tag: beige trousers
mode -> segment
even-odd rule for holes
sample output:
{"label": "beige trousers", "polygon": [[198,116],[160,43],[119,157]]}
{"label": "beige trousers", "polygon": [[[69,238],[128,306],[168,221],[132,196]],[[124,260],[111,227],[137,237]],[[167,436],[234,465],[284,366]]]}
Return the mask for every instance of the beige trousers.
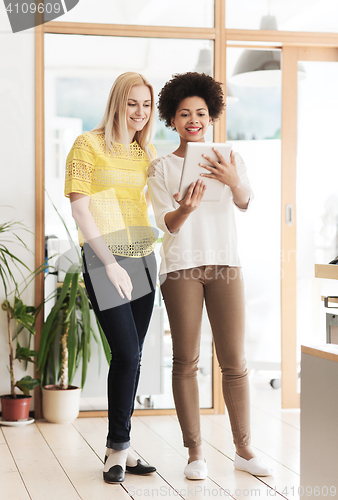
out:
{"label": "beige trousers", "polygon": [[173,392],[176,409],[183,436],[184,446],[193,447],[201,445],[199,399],[197,377],[203,304],[204,299],[212,330],[218,360],[222,373],[222,386],[224,399],[229,415],[235,446],[247,446],[250,442],[250,417],[249,384],[246,364],[244,343],[245,321],[244,287],[241,268],[225,266],[202,266],[169,273],[161,287],[169,319],[173,344],[173,371],[172,376]]}

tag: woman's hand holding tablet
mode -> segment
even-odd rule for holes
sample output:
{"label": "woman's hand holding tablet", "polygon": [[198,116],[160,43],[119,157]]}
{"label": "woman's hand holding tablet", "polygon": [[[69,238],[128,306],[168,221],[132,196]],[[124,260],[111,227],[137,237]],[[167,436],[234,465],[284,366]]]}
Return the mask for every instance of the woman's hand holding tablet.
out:
{"label": "woman's hand holding tablet", "polygon": [[226,161],[216,148],[212,148],[217,157],[218,161],[215,160],[206,154],[202,154],[203,158],[212,165],[211,166],[201,162],[199,165],[207,170],[210,173],[201,173],[200,176],[207,178],[216,179],[223,184],[229,186],[232,190],[239,186],[240,182],[236,167],[236,163],[233,151],[231,151],[229,161]]}
{"label": "woman's hand holding tablet", "polygon": [[205,195],[206,186],[202,179],[200,179],[195,182],[191,183],[184,197],[181,198],[180,192],[173,195],[176,202],[179,203],[183,211],[189,213],[195,210],[203,199],[204,193]]}

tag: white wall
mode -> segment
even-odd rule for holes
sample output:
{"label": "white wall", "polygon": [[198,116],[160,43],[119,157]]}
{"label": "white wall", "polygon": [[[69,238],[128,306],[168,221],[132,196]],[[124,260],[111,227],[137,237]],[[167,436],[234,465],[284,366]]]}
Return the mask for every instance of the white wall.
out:
{"label": "white wall", "polygon": [[[29,30],[13,35],[7,16],[3,2],[0,2],[0,136],[1,154],[0,167],[1,171],[0,194],[0,221],[16,220],[21,221],[31,230],[33,234],[20,232],[31,251],[31,254],[13,245],[11,248],[30,268],[34,269],[35,195],[34,107],[34,30]],[[9,375],[7,370],[8,360],[8,345],[6,341],[6,314],[0,308],[0,394],[10,393],[10,384]],[[34,304],[34,286],[31,286],[23,296],[26,303]],[[3,288],[0,288],[0,304],[4,298]],[[17,370],[17,378],[21,378],[21,371]]]}

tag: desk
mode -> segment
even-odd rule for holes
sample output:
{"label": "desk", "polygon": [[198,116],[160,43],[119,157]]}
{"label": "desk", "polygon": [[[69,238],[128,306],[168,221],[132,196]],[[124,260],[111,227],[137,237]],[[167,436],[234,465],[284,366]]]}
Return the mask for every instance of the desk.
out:
{"label": "desk", "polygon": [[[301,394],[300,398],[301,414],[300,487],[300,498],[304,497],[312,499],[328,497],[338,499],[338,366],[338,344],[330,343],[317,347],[301,346]],[[320,278],[338,280],[338,265],[326,264],[328,265],[315,264],[315,277]],[[329,301],[335,306],[336,298]],[[336,493],[332,495],[335,487]]]}
{"label": "desk", "polygon": [[[338,344],[326,344],[317,347],[302,346],[301,369],[301,442],[300,467],[300,487],[304,489],[303,497],[316,499],[325,497],[338,498],[338,374]],[[330,495],[330,487],[336,488],[336,496]]]}
{"label": "desk", "polygon": [[[328,311],[326,314],[326,341],[329,343],[333,343],[338,344],[338,315],[333,311],[331,315]],[[338,280],[338,265],[326,264],[328,265],[319,264],[315,264],[315,278],[333,279]],[[325,303],[325,307],[334,308],[338,308],[338,296],[332,297],[327,297],[327,302]],[[321,296],[322,301],[325,300],[325,297]]]}
{"label": "desk", "polygon": [[338,280],[338,265],[328,264],[315,264],[315,277],[320,278],[330,279],[334,279]]}

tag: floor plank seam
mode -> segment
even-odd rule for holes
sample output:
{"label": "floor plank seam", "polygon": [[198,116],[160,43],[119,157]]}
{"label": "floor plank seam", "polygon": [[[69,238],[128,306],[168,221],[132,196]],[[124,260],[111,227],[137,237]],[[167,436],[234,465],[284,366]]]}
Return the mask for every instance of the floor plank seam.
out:
{"label": "floor plank seam", "polygon": [[[174,450],[178,453],[184,458],[186,459],[187,458],[186,455],[179,451],[169,442],[165,439],[164,440],[163,435],[160,434],[156,431],[150,426],[146,424],[143,420],[141,420],[143,423],[145,425],[155,434],[159,437]],[[144,417],[136,417],[141,419]]]}
{"label": "floor plank seam", "polygon": [[[268,488],[270,488],[270,490],[274,491],[274,488],[265,482],[263,478],[258,476],[253,476],[262,483]],[[276,490],[276,493],[286,500],[291,500],[289,499],[283,495],[283,494]]]}
{"label": "floor plank seam", "polygon": [[183,498],[181,499],[185,500],[184,497],[182,497],[178,490],[167,481],[162,475],[162,474],[157,471],[157,475],[173,490],[175,497],[179,498]]}
{"label": "floor plank seam", "polygon": [[280,421],[284,424],[289,426],[299,431],[300,430],[299,427],[296,426],[284,420],[283,421],[282,415],[279,417],[272,414],[267,411],[260,408],[254,405],[252,405],[252,408],[263,413],[271,418],[273,418],[276,420]]}
{"label": "floor plank seam", "polygon": [[102,463],[103,465],[104,463],[104,459],[102,459],[99,455],[87,440],[83,434],[81,432],[76,426],[76,423],[74,423],[72,424],[74,428],[85,442],[88,446],[94,453]]}
{"label": "floor plank seam", "polygon": [[216,485],[219,489],[224,491],[227,497],[231,498],[235,500],[236,500],[236,498],[232,496],[229,492],[229,490],[220,485],[217,481],[208,475],[208,479]]}
{"label": "floor plank seam", "polygon": [[128,495],[132,500],[136,500],[135,499],[130,493],[126,487],[122,484],[120,485],[121,487]]}
{"label": "floor plank seam", "polygon": [[79,492],[75,486],[73,482],[69,476],[59,460],[43,434],[40,429],[38,423],[36,423],[36,426],[39,432],[44,440],[51,451],[57,462],[65,475],[74,489],[79,498],[82,500],[82,498]]}
{"label": "floor plank seam", "polygon": [[[271,414],[253,405],[252,404],[251,408],[255,408],[255,410],[262,412],[270,418],[272,418],[278,421],[279,422],[281,422],[286,425],[300,432],[300,431],[299,427],[296,426],[287,422],[282,419]],[[207,418],[213,422],[217,425],[221,427],[223,425],[217,422],[212,418],[214,416],[212,415],[203,415],[203,417]]]}
{"label": "floor plank seam", "polygon": [[18,473],[30,499],[33,500],[30,494],[26,484],[20,471],[18,466],[11,449],[4,433],[1,428],[4,439],[10,454],[11,454],[12,458]]}
{"label": "floor plank seam", "polygon": [[209,445],[211,447],[218,452],[228,459],[232,462],[234,463],[234,459],[230,457],[225,453],[218,448],[214,445],[212,444],[204,438],[202,438],[202,441]]}

